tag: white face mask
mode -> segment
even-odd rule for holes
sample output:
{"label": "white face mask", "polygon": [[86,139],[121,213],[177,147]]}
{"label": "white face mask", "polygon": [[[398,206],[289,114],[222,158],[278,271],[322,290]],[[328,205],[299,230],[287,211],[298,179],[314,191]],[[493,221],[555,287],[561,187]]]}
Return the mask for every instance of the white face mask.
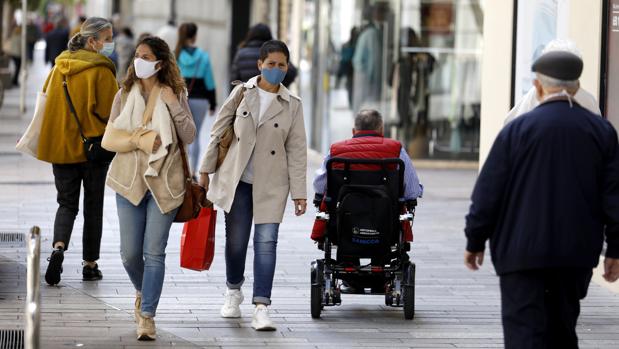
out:
{"label": "white face mask", "polygon": [[134,65],[136,76],[141,79],[147,79],[156,74],[160,70],[159,68],[155,68],[156,64],[161,61],[148,61],[141,58],[135,58],[134,61]]}

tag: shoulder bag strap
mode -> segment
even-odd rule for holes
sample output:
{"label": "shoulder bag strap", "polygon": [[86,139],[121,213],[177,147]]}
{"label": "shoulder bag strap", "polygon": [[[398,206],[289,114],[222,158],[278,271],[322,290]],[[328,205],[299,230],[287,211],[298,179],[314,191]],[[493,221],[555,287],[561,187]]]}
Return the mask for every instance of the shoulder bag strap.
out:
{"label": "shoulder bag strap", "polygon": [[83,142],[86,142],[87,140],[83,133],[80,121],[79,120],[75,109],[70,96],[67,85],[66,76],[63,76],[63,87],[66,99],[69,106],[70,112],[71,114],[74,118],[78,126],[79,132]]}
{"label": "shoulder bag strap", "polygon": [[184,146],[182,141],[179,136],[178,138],[178,132],[177,134],[177,138],[179,150],[181,154],[183,168],[184,176],[186,181],[191,181],[191,174],[189,170],[188,161]]}
{"label": "shoulder bag strap", "polygon": [[241,96],[235,108],[235,112],[230,125],[234,125],[236,117],[236,111],[239,107],[244,97],[244,93],[246,90],[243,82],[243,86],[241,88],[239,94],[240,92]]}
{"label": "shoulder bag strap", "polygon": [[193,76],[187,89],[188,90],[188,94],[191,93],[195,83],[198,71],[199,71],[200,65],[202,59],[202,55],[200,53],[200,57],[199,57],[195,67],[194,76]]}

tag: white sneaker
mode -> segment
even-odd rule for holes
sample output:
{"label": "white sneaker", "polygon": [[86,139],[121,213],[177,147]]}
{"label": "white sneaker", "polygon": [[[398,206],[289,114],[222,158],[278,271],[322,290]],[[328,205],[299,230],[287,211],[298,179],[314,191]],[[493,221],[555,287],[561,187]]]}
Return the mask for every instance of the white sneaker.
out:
{"label": "white sneaker", "polygon": [[242,291],[239,289],[227,289],[225,296],[225,300],[220,312],[221,316],[225,318],[241,318],[241,311],[239,305],[243,302],[244,298]]}
{"label": "white sneaker", "polygon": [[258,304],[255,309],[251,325],[256,331],[276,331],[276,326],[272,321],[269,316],[267,307],[262,304]]}

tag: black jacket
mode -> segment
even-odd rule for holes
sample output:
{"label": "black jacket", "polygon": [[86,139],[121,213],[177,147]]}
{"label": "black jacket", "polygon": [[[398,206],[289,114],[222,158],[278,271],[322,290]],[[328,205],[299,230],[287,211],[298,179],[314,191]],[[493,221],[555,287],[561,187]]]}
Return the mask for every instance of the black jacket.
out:
{"label": "black jacket", "polygon": [[[240,80],[245,82],[254,77],[261,74],[258,68],[259,52],[264,41],[250,41],[245,46],[238,49],[233,60],[230,75],[230,81]],[[288,71],[282,83],[287,88],[295,79],[297,75],[297,70],[295,66],[289,63]]]}
{"label": "black jacket", "polygon": [[51,62],[52,66],[54,65],[56,57],[61,53],[67,49],[69,38],[69,30],[65,28],[56,28],[48,33],[45,38],[46,42],[45,57],[45,62]]}
{"label": "black jacket", "polygon": [[561,267],[579,267],[592,268],[598,264],[605,234],[608,243],[606,257],[619,258],[619,155],[617,133],[608,121],[575,104],[572,109],[566,99],[545,103],[508,124],[499,134],[477,180],[472,196],[472,203],[466,221],[467,250],[475,252],[484,251],[485,240],[489,239],[493,263],[498,274],[531,269]]}

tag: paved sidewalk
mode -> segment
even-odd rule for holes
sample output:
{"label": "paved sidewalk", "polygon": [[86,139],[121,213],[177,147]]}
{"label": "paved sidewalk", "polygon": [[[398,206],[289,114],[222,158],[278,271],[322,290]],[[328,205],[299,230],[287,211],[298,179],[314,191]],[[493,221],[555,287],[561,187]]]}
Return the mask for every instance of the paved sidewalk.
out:
{"label": "paved sidewalk", "polygon": [[[180,225],[174,225],[169,241],[165,284],[156,319],[159,334],[157,342],[137,342],[133,317],[134,291],[120,261],[117,215],[113,193],[108,191],[105,198],[104,231],[100,264],[104,277],[100,282],[81,282],[81,217],[76,221],[74,234],[65,259],[62,281],[58,287],[50,287],[42,283],[42,348],[82,347],[87,348],[236,348],[259,347],[302,348],[381,348],[501,348],[502,342],[498,281],[489,262],[476,273],[467,271],[462,263],[464,218],[476,172],[472,170],[437,170],[425,169],[418,172],[427,191],[418,208],[412,257],[417,264],[416,317],[411,321],[404,320],[401,308],[385,308],[383,296],[343,295],[342,306],[325,308],[321,319],[315,321],[310,315],[309,263],[321,255],[309,238],[313,211],[297,219],[289,206],[281,228],[273,295],[272,316],[278,327],[278,331],[261,333],[251,329],[252,252],[248,256],[247,282],[243,288],[246,298],[241,319],[223,319],[218,315],[225,289],[223,216],[220,211],[217,230],[216,257],[211,270],[200,273],[179,268]],[[42,232],[41,272],[43,276],[51,248],[52,229],[56,206],[51,166],[18,154],[11,150],[28,120],[10,112],[16,96],[8,94],[6,107],[0,110],[0,231],[26,232],[31,225],[40,225]],[[578,330],[582,348],[619,348],[619,296],[592,282],[588,297],[583,303]],[[25,248],[0,247],[0,329],[23,328],[23,310],[25,294]],[[310,163],[310,174],[320,163],[314,158]]]}

